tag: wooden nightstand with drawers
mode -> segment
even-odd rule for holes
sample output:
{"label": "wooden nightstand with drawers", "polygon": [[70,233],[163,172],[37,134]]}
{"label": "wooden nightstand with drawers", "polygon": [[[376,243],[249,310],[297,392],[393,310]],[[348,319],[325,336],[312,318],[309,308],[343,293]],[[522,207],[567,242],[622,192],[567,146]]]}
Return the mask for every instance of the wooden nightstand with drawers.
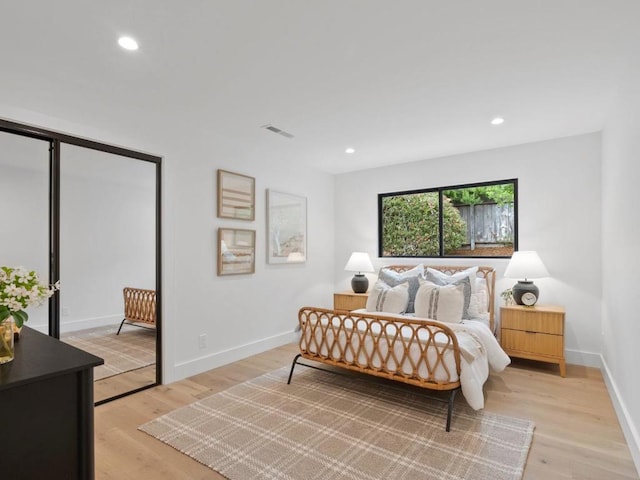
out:
{"label": "wooden nightstand with drawers", "polygon": [[368,293],[361,294],[350,291],[346,291],[344,292],[334,293],[334,310],[343,310],[350,311],[366,307],[366,303],[368,298]]}
{"label": "wooden nightstand with drawers", "polygon": [[564,378],[566,374],[566,366],[564,352],[564,334],[565,312],[563,307],[548,305],[536,305],[531,307],[515,305],[513,306],[501,306],[501,346],[509,356],[559,364],[560,374]]}

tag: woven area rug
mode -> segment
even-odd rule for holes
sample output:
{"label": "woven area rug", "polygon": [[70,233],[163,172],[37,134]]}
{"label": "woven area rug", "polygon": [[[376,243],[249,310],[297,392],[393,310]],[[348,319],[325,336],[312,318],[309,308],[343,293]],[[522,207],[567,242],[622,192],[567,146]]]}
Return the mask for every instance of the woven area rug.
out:
{"label": "woven area rug", "polygon": [[450,433],[445,432],[446,406],[422,395],[414,388],[389,382],[370,381],[361,377],[347,377],[297,366],[291,385],[286,384],[288,368],[284,368],[249,381],[169,413],[138,428],[166,443],[232,480],[282,479],[293,480],[338,480],[464,479],[483,480],[521,479],[534,430],[533,422],[471,410],[461,398],[456,404]]}
{"label": "woven area rug", "polygon": [[100,327],[62,334],[61,340],[76,347],[100,357],[104,359],[105,364],[94,368],[94,380],[99,380],[154,364],[156,360],[155,345],[155,330],[146,329],[133,326],[124,325],[119,335],[115,335],[119,325]]}

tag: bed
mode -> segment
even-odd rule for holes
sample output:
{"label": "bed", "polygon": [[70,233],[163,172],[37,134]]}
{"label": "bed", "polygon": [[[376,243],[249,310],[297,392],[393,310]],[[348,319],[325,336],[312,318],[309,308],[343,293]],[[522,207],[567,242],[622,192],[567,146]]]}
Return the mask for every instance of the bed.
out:
{"label": "bed", "polygon": [[468,404],[476,410],[484,407],[483,386],[491,370],[501,371],[511,362],[494,337],[495,270],[490,267],[436,266],[383,266],[374,287],[370,290],[366,309],[343,311],[312,307],[301,307],[298,317],[301,334],[299,344],[300,352],[293,360],[288,381],[291,382],[296,365],[323,369],[314,364],[302,363],[301,358],[445,393],[432,398],[447,402],[446,432],[450,430],[454,401],[457,390],[461,390]]}

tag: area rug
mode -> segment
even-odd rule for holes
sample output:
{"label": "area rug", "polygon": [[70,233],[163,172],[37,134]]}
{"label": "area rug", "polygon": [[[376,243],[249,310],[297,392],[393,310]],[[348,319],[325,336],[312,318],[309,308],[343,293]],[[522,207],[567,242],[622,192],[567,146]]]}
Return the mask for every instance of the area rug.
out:
{"label": "area rug", "polygon": [[446,406],[424,396],[418,389],[389,382],[369,381],[361,376],[351,378],[297,366],[291,385],[286,385],[287,367],[238,385],[176,410],[143,425],[138,428],[232,480],[276,479],[281,480],[335,480],[342,479],[365,480],[442,479],[504,480],[521,479],[533,434],[533,422],[471,410],[461,397],[456,403],[450,433],[445,432]]}
{"label": "area rug", "polygon": [[155,345],[155,330],[146,329],[133,326],[124,325],[120,333],[116,335],[118,325],[99,327],[62,334],[61,340],[67,343],[104,359],[105,364],[94,368],[94,380],[99,380],[154,364],[156,360]]}

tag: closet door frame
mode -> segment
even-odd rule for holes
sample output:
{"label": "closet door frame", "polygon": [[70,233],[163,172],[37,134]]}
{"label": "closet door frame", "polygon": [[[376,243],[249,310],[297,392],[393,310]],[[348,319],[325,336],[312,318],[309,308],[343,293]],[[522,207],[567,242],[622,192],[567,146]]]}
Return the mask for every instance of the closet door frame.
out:
{"label": "closet door frame", "polygon": [[[60,279],[60,179],[61,145],[67,144],[148,162],[155,164],[155,186],[156,190],[155,201],[155,250],[156,324],[156,382],[96,403],[96,405],[153,387],[162,383],[162,306],[161,231],[161,202],[162,158],[157,156],[49,130],[6,120],[0,119],[0,131],[33,138],[49,142],[49,278],[52,283]],[[49,335],[58,339],[60,335],[60,299],[57,294],[49,299]]]}

